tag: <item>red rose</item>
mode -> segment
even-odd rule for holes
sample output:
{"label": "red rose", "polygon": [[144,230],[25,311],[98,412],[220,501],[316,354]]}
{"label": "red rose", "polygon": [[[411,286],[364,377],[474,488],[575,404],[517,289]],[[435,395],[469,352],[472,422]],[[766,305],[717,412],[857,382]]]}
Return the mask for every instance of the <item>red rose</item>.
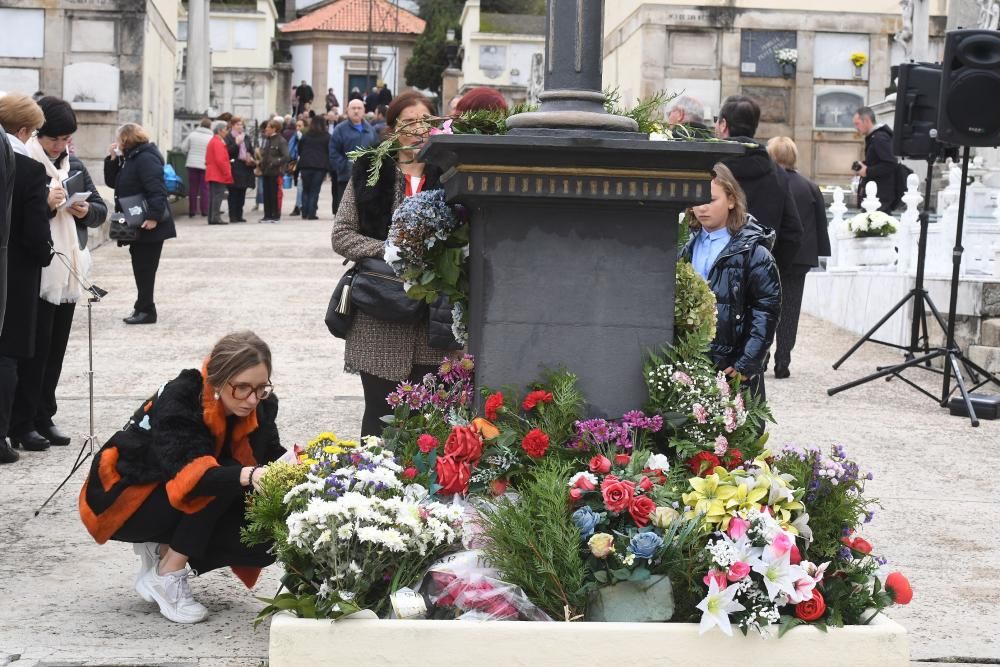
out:
{"label": "red rose", "polygon": [[587,476],[581,474],[576,480],[574,486],[584,491],[590,491],[595,490],[596,486]]}
{"label": "red rose", "polygon": [[422,434],[417,441],[418,447],[422,453],[426,454],[436,449],[439,444],[439,440],[431,434]]}
{"label": "red rose", "polygon": [[522,403],[522,408],[526,411],[534,410],[538,403],[551,403],[553,400],[553,396],[551,392],[540,390],[536,390],[529,393],[524,399]]}
{"label": "red rose", "polygon": [[616,454],[614,460],[615,465],[622,466],[626,466],[629,462],[631,457],[627,454]]}
{"label": "red rose", "polygon": [[401,474],[401,478],[405,480],[411,480],[415,478],[418,473],[417,469],[411,466],[406,468]]}
{"label": "red rose", "polygon": [[619,481],[619,479],[617,476],[608,474],[601,482],[600,487],[602,491],[608,486]]}
{"label": "red rose", "polygon": [[612,463],[608,458],[602,455],[597,455],[590,459],[589,464],[589,468],[592,473],[599,474],[607,474],[611,469]]}
{"label": "red rose", "polygon": [[484,406],[485,416],[491,421],[496,421],[498,410],[504,407],[504,398],[502,392],[497,392],[490,395],[486,400]]}
{"label": "red rose", "polygon": [[475,428],[470,426],[454,426],[445,444],[444,452],[446,456],[452,456],[458,460],[468,461],[473,464],[477,463],[482,453],[483,445],[482,439]]}
{"label": "red rose", "polygon": [[640,480],[638,484],[639,488],[645,491],[649,491],[653,486],[653,482],[648,478],[650,477],[643,476]]}
{"label": "red rose", "polygon": [[741,451],[737,449],[729,449],[725,461],[725,467],[729,470],[735,469],[744,463]]}
{"label": "red rose", "polygon": [[824,616],[826,609],[825,601],[819,590],[814,589],[812,595],[811,599],[796,604],[795,609],[795,615],[802,620],[808,622],[816,621]]}
{"label": "red rose", "polygon": [[505,493],[508,486],[508,481],[503,479],[498,479],[491,482],[489,486],[490,492],[493,496],[501,496]]}
{"label": "red rose", "polygon": [[569,497],[572,502],[576,502],[582,499],[583,495],[583,491],[578,488],[574,487],[569,490]]}
{"label": "red rose", "polygon": [[656,509],[656,504],[652,499],[646,496],[639,496],[633,498],[629,508],[629,512],[636,525],[641,528],[647,526],[650,520],[650,516]]}
{"label": "red rose", "polygon": [[799,564],[802,560],[801,553],[796,544],[792,544],[790,551],[790,564],[795,565]]}
{"label": "red rose", "polygon": [[522,447],[529,457],[534,458],[541,458],[545,454],[549,444],[549,437],[539,429],[535,428],[528,432],[522,441]]}
{"label": "red rose", "polygon": [[706,451],[702,451],[692,457],[688,461],[688,465],[694,474],[700,476],[707,476],[712,473],[715,467],[721,465],[719,458],[711,452]]}
{"label": "red rose", "polygon": [[895,603],[903,605],[907,604],[912,600],[913,594],[911,586],[906,577],[901,572],[893,572],[886,577],[884,585],[885,589],[890,595]]}
{"label": "red rose", "polygon": [[866,555],[871,553],[872,549],[871,543],[860,537],[855,537],[850,546],[854,550]]}
{"label": "red rose", "polygon": [[468,489],[469,480],[471,475],[470,466],[467,462],[459,460],[452,456],[443,456],[437,458],[436,464],[437,482],[441,487],[437,492],[442,495],[465,494]]}
{"label": "red rose", "polygon": [[616,512],[620,512],[629,508],[632,502],[634,495],[634,484],[629,481],[624,481],[616,480],[606,486],[602,483],[602,495],[606,506],[609,511]]}

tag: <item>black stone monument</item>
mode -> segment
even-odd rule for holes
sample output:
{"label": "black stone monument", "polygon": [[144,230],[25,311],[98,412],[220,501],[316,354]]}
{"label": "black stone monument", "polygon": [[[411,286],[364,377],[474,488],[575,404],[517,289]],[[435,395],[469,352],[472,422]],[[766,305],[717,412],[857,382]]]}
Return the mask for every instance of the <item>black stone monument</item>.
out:
{"label": "black stone monument", "polygon": [[471,210],[469,348],[477,360],[477,385],[498,388],[509,384],[521,388],[547,368],[563,367],[578,375],[591,416],[619,417],[627,410],[641,408],[647,399],[642,377],[644,353],[672,339],[678,214],[689,205],[708,199],[712,167],[722,157],[743,152],[741,145],[713,142],[652,142],[636,131],[634,120],[605,113],[600,92],[603,3],[599,0],[548,0],[546,85],[538,111],[510,117],[506,136],[438,135],[429,141],[422,158],[446,168],[445,187],[449,200],[463,203]]}

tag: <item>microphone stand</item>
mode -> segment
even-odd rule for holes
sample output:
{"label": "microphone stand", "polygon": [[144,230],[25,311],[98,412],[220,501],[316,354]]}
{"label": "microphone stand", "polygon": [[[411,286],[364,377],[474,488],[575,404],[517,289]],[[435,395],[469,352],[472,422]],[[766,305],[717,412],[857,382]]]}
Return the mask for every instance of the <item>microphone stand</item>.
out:
{"label": "microphone stand", "polygon": [[66,255],[53,249],[53,253],[63,264],[88,295],[87,302],[88,364],[89,431],[71,469],[64,479],[40,506],[33,512],[36,518],[41,512],[87,460],[93,456],[96,439],[95,428],[94,391],[94,367],[93,344],[92,306],[108,294],[106,290],[84,280],[73,268]]}

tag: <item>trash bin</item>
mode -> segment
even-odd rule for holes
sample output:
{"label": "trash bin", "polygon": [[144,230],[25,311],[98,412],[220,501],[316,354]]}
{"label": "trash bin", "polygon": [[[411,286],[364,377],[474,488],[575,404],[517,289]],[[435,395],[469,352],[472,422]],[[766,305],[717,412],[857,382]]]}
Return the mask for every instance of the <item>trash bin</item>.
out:
{"label": "trash bin", "polygon": [[183,194],[189,193],[189,188],[186,165],[186,154],[178,150],[167,150],[166,162],[172,166],[183,184]]}

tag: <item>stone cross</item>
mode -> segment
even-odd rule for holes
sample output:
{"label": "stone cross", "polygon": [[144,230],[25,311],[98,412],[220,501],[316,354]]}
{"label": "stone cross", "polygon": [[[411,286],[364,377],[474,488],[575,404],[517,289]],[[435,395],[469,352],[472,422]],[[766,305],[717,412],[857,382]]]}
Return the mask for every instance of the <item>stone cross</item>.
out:
{"label": "stone cross", "polygon": [[540,107],[538,111],[518,114],[507,119],[507,126],[517,131],[529,128],[563,128],[636,132],[638,124],[632,119],[607,113],[604,108],[604,96],[602,92],[603,26],[603,0],[547,0],[545,70],[544,91],[539,94]]}

